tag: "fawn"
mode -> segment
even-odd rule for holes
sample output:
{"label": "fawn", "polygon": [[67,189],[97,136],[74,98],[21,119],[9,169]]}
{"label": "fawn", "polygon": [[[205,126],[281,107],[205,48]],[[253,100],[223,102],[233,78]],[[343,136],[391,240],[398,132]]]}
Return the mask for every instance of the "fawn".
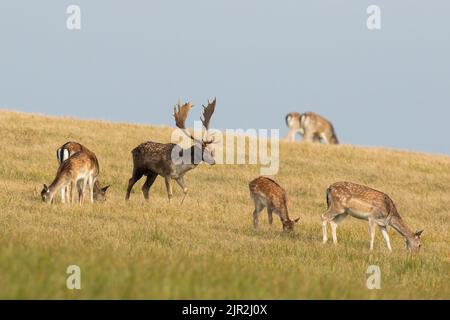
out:
{"label": "fawn", "polygon": [[273,180],[269,178],[260,176],[249,183],[250,195],[254,202],[255,206],[253,214],[253,225],[255,229],[258,227],[258,217],[260,212],[266,207],[267,209],[269,224],[272,225],[273,220],[272,213],[274,212],[279,215],[281,221],[285,232],[293,231],[294,227],[294,224],[298,222],[300,218],[291,221],[288,214],[287,201],[287,196],[285,190],[277,183]]}

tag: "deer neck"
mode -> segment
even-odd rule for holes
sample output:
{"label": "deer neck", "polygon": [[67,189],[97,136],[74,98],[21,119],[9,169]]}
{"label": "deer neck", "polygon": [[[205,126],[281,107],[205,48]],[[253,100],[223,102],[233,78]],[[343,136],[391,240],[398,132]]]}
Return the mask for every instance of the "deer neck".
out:
{"label": "deer neck", "polygon": [[178,170],[178,174],[183,174],[195,168],[195,167],[199,165],[197,164],[184,163],[180,165]]}
{"label": "deer neck", "polygon": [[286,206],[283,206],[280,211],[280,212],[279,216],[283,224],[284,224],[290,221],[289,214],[288,216],[288,211]]}
{"label": "deer neck", "polygon": [[411,230],[404,222],[401,218],[401,217],[396,215],[391,218],[390,225],[400,234],[406,239],[409,239],[414,237],[414,233]]}
{"label": "deer neck", "polygon": [[54,180],[48,188],[50,193],[51,198],[53,198],[57,191],[65,184],[66,184],[66,180],[67,180],[64,174],[58,174]]}
{"label": "deer neck", "polygon": [[[187,148],[182,150],[182,157],[178,163],[177,162],[175,168],[176,174],[177,176],[182,175],[183,175],[187,172],[195,168],[198,164],[193,163],[194,161],[192,148]],[[189,157],[186,156],[189,155]]]}
{"label": "deer neck", "polygon": [[186,163],[182,162],[182,167],[186,169],[186,171],[190,170],[196,167],[201,161],[202,163],[202,149],[197,148],[194,146],[192,146],[188,148],[183,150],[183,154],[187,154],[189,155],[189,159]]}

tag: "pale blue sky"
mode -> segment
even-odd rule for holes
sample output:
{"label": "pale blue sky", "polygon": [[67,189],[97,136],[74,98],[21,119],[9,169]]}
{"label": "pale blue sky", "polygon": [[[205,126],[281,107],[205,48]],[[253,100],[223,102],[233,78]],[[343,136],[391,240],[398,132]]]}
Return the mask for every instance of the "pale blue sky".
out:
{"label": "pale blue sky", "polygon": [[[445,0],[418,1],[410,0],[314,0],[309,1],[287,0],[199,0],[181,1],[43,0],[39,1],[1,0],[0,5],[0,107],[48,114],[152,124],[172,124],[171,112],[173,104],[179,99],[189,99],[199,107],[192,110],[191,121],[199,118],[201,104],[217,95],[217,111],[212,125],[217,128],[281,128],[285,134],[284,115],[291,111],[314,111],[322,114],[334,122],[339,137],[342,142],[450,154],[450,41],[450,2]],[[82,31],[69,31],[66,27],[66,9],[69,4],[78,4],[82,11]],[[380,5],[382,12],[382,31],[369,31],[366,27],[366,9],[369,4]]]}

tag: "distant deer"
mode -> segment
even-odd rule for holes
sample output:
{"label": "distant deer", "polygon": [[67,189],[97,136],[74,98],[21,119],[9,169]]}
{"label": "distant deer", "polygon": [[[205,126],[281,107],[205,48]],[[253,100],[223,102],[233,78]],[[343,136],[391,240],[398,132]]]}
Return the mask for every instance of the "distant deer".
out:
{"label": "distant deer", "polygon": [[86,188],[89,184],[90,190],[90,199],[92,203],[94,200],[93,191],[95,182],[99,173],[99,169],[98,162],[93,160],[93,158],[88,154],[84,152],[79,152],[74,154],[62,163],[58,169],[56,176],[52,183],[48,186],[44,184],[44,188],[41,192],[42,201],[52,203],[56,192],[61,189],[66,188],[70,191],[70,196],[71,202],[74,202],[74,194],[73,189],[76,187],[78,191],[78,199],[80,206],[83,202]]}
{"label": "distant deer", "polygon": [[[64,144],[58,149],[56,153],[58,161],[60,165],[66,160],[73,155],[78,152],[83,152],[87,154],[92,157],[93,161],[98,162],[96,155],[86,147],[77,142],[69,141]],[[109,187],[109,185],[102,188],[99,181],[97,179],[94,185],[94,191],[93,193],[94,201],[101,202],[106,201],[106,192]],[[61,200],[63,204],[66,198],[68,199],[69,190],[69,186],[61,189]]]}
{"label": "distant deer", "polygon": [[250,195],[254,202],[255,206],[253,214],[253,225],[256,230],[259,221],[258,217],[260,212],[266,207],[267,209],[269,224],[272,225],[273,221],[273,212],[279,215],[281,221],[285,232],[293,231],[294,227],[294,224],[298,222],[300,218],[291,221],[288,214],[288,208],[287,206],[288,202],[285,190],[277,183],[273,180],[269,178],[260,176],[249,183]]}
{"label": "distant deer", "polygon": [[[128,200],[132,189],[135,183],[144,175],[147,177],[142,189],[145,200],[149,200],[149,191],[155,180],[158,175],[164,177],[168,197],[170,203],[173,196],[171,180],[175,180],[182,190],[184,194],[181,203],[182,204],[187,194],[188,190],[185,184],[184,177],[185,173],[195,168],[202,161],[211,165],[215,164],[213,151],[208,146],[215,141],[203,139],[199,140],[193,137],[188,131],[185,126],[185,121],[189,112],[193,105],[188,102],[182,105],[178,102],[178,108],[174,107],[174,115],[176,126],[195,143],[187,149],[183,149],[176,144],[170,143],[163,144],[149,141],[142,144],[132,150],[133,164],[133,171],[132,176],[129,180],[126,196],[126,200]],[[206,137],[207,139],[210,121],[215,109],[216,98],[205,107],[204,105],[202,124],[206,131]],[[180,155],[188,155],[190,160],[184,161],[187,157],[183,157],[183,161],[175,162],[172,156],[175,150]]]}
{"label": "distant deer", "polygon": [[339,144],[334,128],[331,122],[319,115],[311,112],[307,112],[302,114],[295,112],[286,115],[286,123],[289,129],[286,139],[294,142],[296,133],[300,133],[303,137],[304,141],[311,142],[322,142],[326,144]]}
{"label": "distant deer", "polygon": [[336,245],[337,241],[336,229],[338,225],[343,219],[349,215],[359,219],[367,220],[369,224],[370,242],[370,250],[373,250],[376,226],[380,228],[389,251],[392,251],[389,237],[386,227],[391,226],[405,239],[406,243],[407,249],[411,251],[418,250],[421,246],[420,237],[423,231],[413,232],[404,222],[400,216],[393,202],[389,196],[381,192],[362,185],[349,182],[337,182],[329,187],[326,194],[328,210],[322,215],[323,233],[323,242],[327,243],[327,223],[329,222],[331,226],[333,241]]}

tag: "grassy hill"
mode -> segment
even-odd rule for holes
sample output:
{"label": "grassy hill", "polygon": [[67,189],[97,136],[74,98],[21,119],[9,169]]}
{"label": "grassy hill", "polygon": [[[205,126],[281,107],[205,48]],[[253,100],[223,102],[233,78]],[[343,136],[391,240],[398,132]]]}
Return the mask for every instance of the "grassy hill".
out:
{"label": "grassy hill", "polygon": [[[251,215],[253,207],[248,190],[248,182],[259,175],[259,167],[248,165],[203,165],[187,174],[186,179],[190,192],[183,206],[178,206],[182,194],[176,185],[174,203],[168,204],[163,179],[159,177],[151,191],[151,200],[146,204],[140,190],[143,180],[135,186],[130,202],[124,201],[126,187],[132,167],[130,150],[146,140],[168,142],[171,132],[170,128],[69,119],[0,111],[0,298],[226,298],[327,299],[364,298],[450,298],[449,274],[450,266],[449,248],[450,157],[369,148],[281,143],[280,172],[275,178],[289,193],[291,205],[289,215],[302,217],[293,235],[282,235],[279,218],[274,216],[274,227],[268,227],[266,212],[262,212],[259,231],[252,230]],[[320,215],[325,209],[325,188],[337,180],[349,180],[369,185],[391,195],[406,223],[414,229],[424,229],[422,251],[416,255],[407,254],[402,237],[389,228],[394,252],[389,255],[378,229],[373,254],[368,251],[368,226],[366,222],[349,218],[338,228],[339,245],[322,245]],[[102,204],[68,205],[45,205],[40,198],[42,184],[52,182],[57,169],[56,148],[69,140],[79,141],[97,153],[101,167],[100,180],[102,184],[112,184],[107,202]],[[70,291],[66,287],[66,267],[74,264],[81,267],[82,289]],[[367,267],[374,264],[381,268],[381,290],[366,289]]]}

